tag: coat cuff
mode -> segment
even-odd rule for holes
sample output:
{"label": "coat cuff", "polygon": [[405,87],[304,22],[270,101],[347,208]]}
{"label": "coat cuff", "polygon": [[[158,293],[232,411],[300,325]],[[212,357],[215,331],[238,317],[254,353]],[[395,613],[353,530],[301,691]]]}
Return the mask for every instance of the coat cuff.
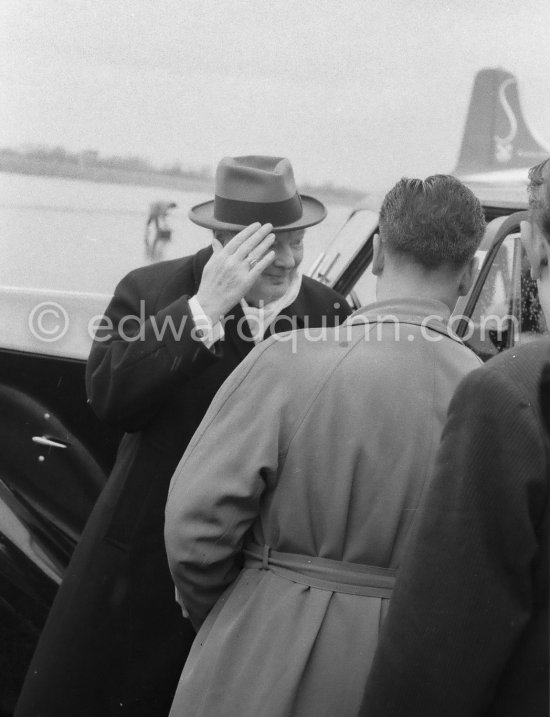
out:
{"label": "coat cuff", "polygon": [[195,336],[202,341],[206,348],[210,350],[216,342],[224,338],[224,330],[220,320],[213,324],[210,318],[204,312],[196,296],[192,296],[188,301],[188,304],[195,327]]}

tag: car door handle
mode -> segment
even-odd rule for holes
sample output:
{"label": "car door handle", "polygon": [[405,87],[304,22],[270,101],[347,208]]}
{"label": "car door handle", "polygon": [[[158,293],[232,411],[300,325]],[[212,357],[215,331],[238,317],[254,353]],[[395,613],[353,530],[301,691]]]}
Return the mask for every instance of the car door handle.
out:
{"label": "car door handle", "polygon": [[33,436],[32,441],[38,444],[45,446],[57,448],[67,448],[68,444],[63,442],[58,439],[53,439],[46,436]]}

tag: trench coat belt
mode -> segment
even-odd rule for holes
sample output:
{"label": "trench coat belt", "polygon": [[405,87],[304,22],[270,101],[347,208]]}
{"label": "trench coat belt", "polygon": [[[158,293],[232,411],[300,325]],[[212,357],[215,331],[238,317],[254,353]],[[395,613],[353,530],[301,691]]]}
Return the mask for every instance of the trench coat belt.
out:
{"label": "trench coat belt", "polygon": [[382,598],[390,598],[395,581],[396,569],[373,566],[299,554],[274,551],[267,545],[262,546],[248,542],[244,548],[244,568],[268,570],[279,576],[294,582],[323,590],[354,595]]}

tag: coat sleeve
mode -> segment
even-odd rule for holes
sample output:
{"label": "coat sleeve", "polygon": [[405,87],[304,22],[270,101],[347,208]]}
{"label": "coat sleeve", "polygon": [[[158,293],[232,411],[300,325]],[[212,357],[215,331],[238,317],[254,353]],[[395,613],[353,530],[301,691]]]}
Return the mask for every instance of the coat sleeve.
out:
{"label": "coat sleeve", "polygon": [[529,619],[532,608],[532,565],[538,551],[537,530],[547,498],[545,440],[535,408],[506,377],[488,367],[473,372],[462,382],[451,404],[437,460],[436,472],[416,520],[414,532],[401,567],[366,688],[361,714],[365,717],[422,717],[440,715],[451,717],[484,714],[497,683]]}
{"label": "coat sleeve", "polygon": [[[279,458],[282,392],[275,386],[269,362],[263,359],[270,343],[269,339],[261,347],[256,347],[223,384],[188,447],[173,476],[165,515],[165,538],[169,565],[179,594],[189,613],[193,625],[198,629],[222,593],[236,578],[240,569],[239,558],[245,534],[258,515],[262,495],[266,487],[276,478]],[[284,386],[285,378],[279,375],[279,386]]]}
{"label": "coat sleeve", "polygon": [[133,276],[131,273],[120,282],[97,330],[86,368],[86,384],[89,402],[97,415],[104,420],[120,424],[127,432],[141,429],[155,413],[177,385],[198,374],[219,357],[213,352],[207,350],[194,333],[195,327],[186,296],[182,296],[164,308],[157,310],[150,305],[151,292],[142,290]]}

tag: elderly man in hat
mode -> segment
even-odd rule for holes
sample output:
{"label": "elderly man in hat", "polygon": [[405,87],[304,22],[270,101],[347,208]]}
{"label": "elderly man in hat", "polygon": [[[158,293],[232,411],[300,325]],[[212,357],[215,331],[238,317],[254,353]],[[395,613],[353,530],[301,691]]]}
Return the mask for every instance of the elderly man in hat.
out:
{"label": "elderly man in hat", "polygon": [[[139,268],[121,280],[106,311],[103,328],[97,333],[87,366],[87,386],[91,407],[102,418],[126,429],[113,472],[91,516],[51,612],[32,663],[17,710],[18,717],[62,717],[167,714],[180,673],[194,634],[189,622],[181,617],[167,563],[163,538],[164,511],[169,481],[188,443],[220,385],[260,340],[278,331],[337,324],[350,313],[345,300],[334,291],[300,274],[304,229],[322,221],[327,213],[321,202],[297,192],[288,159],[260,156],[222,159],[217,170],[214,200],[192,208],[190,219],[215,232],[212,244],[192,256]],[[251,415],[266,396],[251,394],[246,399]],[[233,437],[229,434],[223,439],[230,445]]]}

